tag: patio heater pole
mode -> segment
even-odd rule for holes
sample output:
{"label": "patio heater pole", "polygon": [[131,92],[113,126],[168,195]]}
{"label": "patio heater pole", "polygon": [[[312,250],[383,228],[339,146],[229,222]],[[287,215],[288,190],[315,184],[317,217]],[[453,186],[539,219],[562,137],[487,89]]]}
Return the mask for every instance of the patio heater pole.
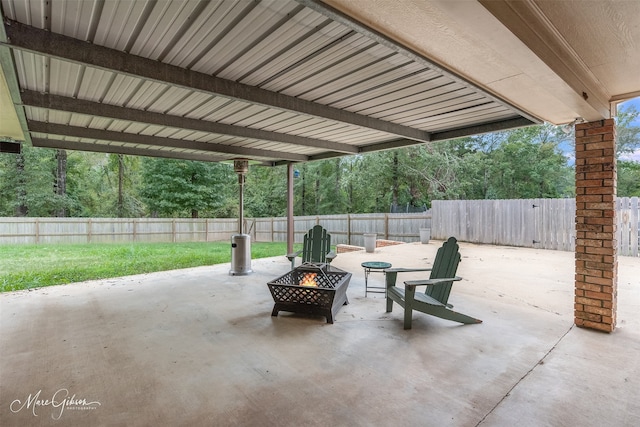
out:
{"label": "patio heater pole", "polygon": [[293,191],[294,187],[293,183],[294,177],[294,164],[290,162],[287,166],[287,253],[289,254],[293,253],[294,249],[295,228],[294,225],[294,202]]}
{"label": "patio heater pole", "polygon": [[231,266],[230,275],[246,275],[252,273],[251,266],[250,235],[244,233],[244,205],[243,194],[244,190],[245,176],[248,171],[248,159],[236,159],[234,162],[234,171],[238,174],[239,192],[239,218],[238,229],[239,233],[232,236],[231,251]]}
{"label": "patio heater pole", "polygon": [[241,164],[240,167],[236,166],[240,161],[235,160],[234,163],[234,168],[238,174],[239,194],[239,219],[238,230],[240,234],[244,234],[244,201],[243,197],[244,191],[245,175],[246,171],[243,171],[239,168],[243,166]]}

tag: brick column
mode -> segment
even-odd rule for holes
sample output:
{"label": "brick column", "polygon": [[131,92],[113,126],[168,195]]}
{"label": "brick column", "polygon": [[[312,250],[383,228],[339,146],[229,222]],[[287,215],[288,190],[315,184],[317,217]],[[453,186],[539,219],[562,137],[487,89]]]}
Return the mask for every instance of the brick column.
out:
{"label": "brick column", "polygon": [[614,119],[580,124],[575,126],[576,144],[576,238],[575,261],[575,300],[574,313],[576,325],[608,332],[615,330],[617,298],[617,256],[615,200],[616,196],[616,148]]}

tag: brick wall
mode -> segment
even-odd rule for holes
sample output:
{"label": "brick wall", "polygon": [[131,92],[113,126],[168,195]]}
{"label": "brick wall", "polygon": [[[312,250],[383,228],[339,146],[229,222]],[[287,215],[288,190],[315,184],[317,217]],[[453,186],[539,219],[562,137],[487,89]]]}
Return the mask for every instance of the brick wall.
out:
{"label": "brick wall", "polygon": [[[336,253],[343,253],[356,251],[365,250],[365,248],[363,247],[351,245],[341,244],[336,245]],[[406,243],[404,242],[396,241],[380,239],[376,239],[376,248],[395,245]]]}
{"label": "brick wall", "polygon": [[580,124],[575,126],[576,142],[576,226],[575,275],[575,325],[610,332],[615,330],[617,294],[617,247],[615,239],[616,227],[615,209],[616,187],[615,128],[613,119]]}
{"label": "brick wall", "polygon": [[339,244],[337,245],[336,246],[336,250],[337,254],[363,250],[364,250],[364,247],[349,245],[343,244]]}
{"label": "brick wall", "polygon": [[379,247],[391,246],[396,245],[403,244],[406,242],[395,241],[391,240],[377,239],[376,241],[376,245],[377,249]]}

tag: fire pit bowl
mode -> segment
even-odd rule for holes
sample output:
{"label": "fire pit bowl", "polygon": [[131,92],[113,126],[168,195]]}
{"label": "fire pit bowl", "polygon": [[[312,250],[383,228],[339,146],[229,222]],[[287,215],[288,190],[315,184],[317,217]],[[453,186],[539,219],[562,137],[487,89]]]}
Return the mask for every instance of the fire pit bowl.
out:
{"label": "fire pit bowl", "polygon": [[[334,317],[342,305],[348,304],[346,292],[352,274],[324,264],[305,263],[275,280],[267,283],[275,303],[271,316],[277,316],[280,310],[297,313],[322,315],[326,317],[328,323],[332,324]],[[306,281],[307,285],[300,285]]]}

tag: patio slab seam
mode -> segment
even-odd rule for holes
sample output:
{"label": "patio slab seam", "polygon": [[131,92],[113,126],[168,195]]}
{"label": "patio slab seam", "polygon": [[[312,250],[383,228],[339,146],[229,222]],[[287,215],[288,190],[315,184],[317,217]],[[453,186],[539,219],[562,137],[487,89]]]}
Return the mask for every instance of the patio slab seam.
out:
{"label": "patio slab seam", "polygon": [[533,373],[536,368],[544,364],[544,360],[551,354],[564,339],[574,328],[576,324],[572,324],[569,328],[543,356],[514,384],[496,404],[492,407],[476,425],[476,427],[482,425],[487,418],[501,405],[522,382]]}

